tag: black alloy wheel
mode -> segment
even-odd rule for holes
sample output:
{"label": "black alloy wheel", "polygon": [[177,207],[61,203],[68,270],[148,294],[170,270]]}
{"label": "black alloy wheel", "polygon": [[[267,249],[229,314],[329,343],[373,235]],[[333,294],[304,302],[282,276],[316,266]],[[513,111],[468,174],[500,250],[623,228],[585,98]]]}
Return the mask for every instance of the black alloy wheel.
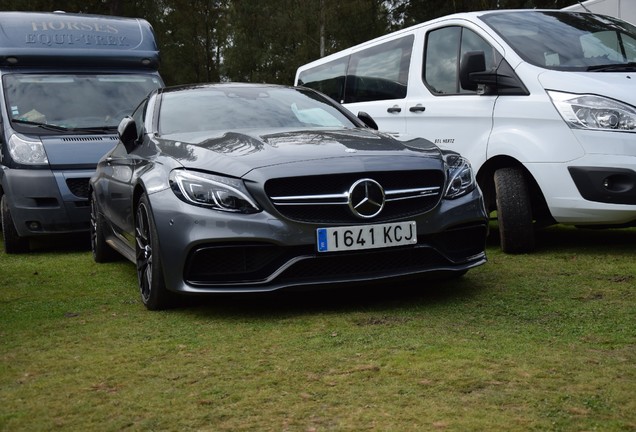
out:
{"label": "black alloy wheel", "polygon": [[136,208],[135,219],[136,263],[138,278],[138,283],[142,301],[148,310],[160,310],[168,307],[173,296],[167,291],[165,283],[159,250],[159,246],[157,233],[149,202],[147,195],[143,194]]}

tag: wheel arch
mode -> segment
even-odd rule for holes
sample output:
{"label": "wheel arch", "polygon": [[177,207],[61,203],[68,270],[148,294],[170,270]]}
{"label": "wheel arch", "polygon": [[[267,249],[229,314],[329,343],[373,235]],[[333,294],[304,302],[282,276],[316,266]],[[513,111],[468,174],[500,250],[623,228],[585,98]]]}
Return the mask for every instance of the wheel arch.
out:
{"label": "wheel arch", "polygon": [[496,211],[496,195],[494,181],[494,174],[498,169],[516,167],[522,171],[527,182],[531,199],[532,213],[536,224],[543,225],[550,225],[555,223],[554,219],[551,214],[543,193],[534,177],[528,169],[520,162],[515,158],[505,155],[498,155],[486,161],[480,168],[476,176],[477,181],[482,191],[488,212]]}

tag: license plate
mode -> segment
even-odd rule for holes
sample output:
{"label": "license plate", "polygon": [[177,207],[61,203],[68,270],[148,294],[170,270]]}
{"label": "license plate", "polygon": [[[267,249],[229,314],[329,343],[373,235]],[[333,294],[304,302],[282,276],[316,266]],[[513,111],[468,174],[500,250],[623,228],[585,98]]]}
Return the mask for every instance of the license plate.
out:
{"label": "license plate", "polygon": [[415,244],[417,243],[417,230],[415,221],[407,221],[407,222],[354,226],[350,226],[326,228],[321,228],[317,229],[317,247],[319,252],[330,252],[352,250],[370,249]]}

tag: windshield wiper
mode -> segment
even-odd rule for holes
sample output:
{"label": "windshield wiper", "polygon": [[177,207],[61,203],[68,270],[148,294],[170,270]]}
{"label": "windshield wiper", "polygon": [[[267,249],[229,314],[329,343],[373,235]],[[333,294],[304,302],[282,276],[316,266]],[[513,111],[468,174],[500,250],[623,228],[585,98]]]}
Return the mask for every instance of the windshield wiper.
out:
{"label": "windshield wiper", "polygon": [[69,131],[69,129],[65,127],[51,124],[18,119],[11,119],[11,122],[16,123],[28,125],[35,126],[45,129],[57,131],[65,131],[63,132]]}
{"label": "windshield wiper", "polygon": [[611,72],[632,71],[636,71],[636,62],[628,62],[626,63],[615,63],[609,64],[595,65],[587,67],[586,71],[605,72]]}
{"label": "windshield wiper", "polygon": [[117,131],[118,127],[116,126],[93,126],[95,127],[90,127],[72,128],[68,130],[73,131],[88,133],[96,133],[113,132]]}

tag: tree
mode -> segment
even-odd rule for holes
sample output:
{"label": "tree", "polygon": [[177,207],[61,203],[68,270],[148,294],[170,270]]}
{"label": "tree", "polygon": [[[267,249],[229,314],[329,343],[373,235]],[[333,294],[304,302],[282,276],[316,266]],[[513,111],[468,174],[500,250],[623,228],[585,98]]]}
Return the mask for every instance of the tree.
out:
{"label": "tree", "polygon": [[154,26],[156,35],[162,54],[162,59],[167,59],[162,64],[161,72],[167,84],[219,81],[222,49],[227,33],[226,24],[227,0],[208,1],[204,0],[164,0],[158,10],[159,14],[156,18]]}

